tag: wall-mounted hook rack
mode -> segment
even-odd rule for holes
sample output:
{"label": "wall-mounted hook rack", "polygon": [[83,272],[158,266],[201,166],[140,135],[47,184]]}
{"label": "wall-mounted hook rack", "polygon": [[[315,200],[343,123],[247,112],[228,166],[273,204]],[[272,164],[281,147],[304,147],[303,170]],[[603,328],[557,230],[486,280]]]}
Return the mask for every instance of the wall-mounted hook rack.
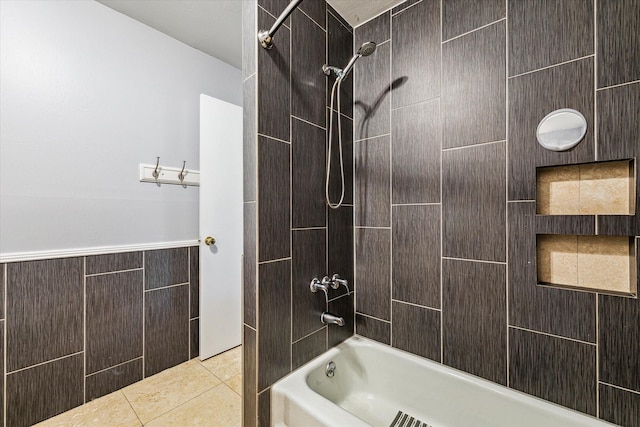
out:
{"label": "wall-mounted hook rack", "polygon": [[159,184],[166,184],[186,186],[199,186],[200,182],[200,172],[196,170],[191,170],[186,168],[186,161],[183,161],[182,167],[169,167],[160,165],[159,161],[159,157],[157,157],[156,165],[148,164],[139,164],[139,178],[140,182],[147,182]]}

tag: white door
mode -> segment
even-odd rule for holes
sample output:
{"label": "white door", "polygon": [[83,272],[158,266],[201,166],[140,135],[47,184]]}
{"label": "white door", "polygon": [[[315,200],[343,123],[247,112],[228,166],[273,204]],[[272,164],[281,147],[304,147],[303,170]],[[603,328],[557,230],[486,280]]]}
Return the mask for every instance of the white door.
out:
{"label": "white door", "polygon": [[[200,95],[200,197],[199,212],[200,248],[200,320],[199,327],[200,359],[205,359],[241,344],[241,259],[243,248],[243,219],[242,108],[206,95]],[[207,237],[214,237],[215,243],[211,244]]]}

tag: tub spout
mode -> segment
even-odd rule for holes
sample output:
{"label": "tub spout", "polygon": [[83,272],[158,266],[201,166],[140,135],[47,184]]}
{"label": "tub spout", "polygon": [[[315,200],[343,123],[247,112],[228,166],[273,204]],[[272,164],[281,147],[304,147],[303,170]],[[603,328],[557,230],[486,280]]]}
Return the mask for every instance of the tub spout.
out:
{"label": "tub spout", "polygon": [[344,321],[343,317],[339,317],[332,314],[331,313],[323,312],[321,316],[321,320],[323,324],[335,324],[341,327],[345,325],[345,321]]}

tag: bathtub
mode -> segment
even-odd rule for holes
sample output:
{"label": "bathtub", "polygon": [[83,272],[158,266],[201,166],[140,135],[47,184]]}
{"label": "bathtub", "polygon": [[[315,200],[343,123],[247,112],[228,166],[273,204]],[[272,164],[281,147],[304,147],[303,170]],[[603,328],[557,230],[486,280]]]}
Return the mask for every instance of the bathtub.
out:
{"label": "bathtub", "polygon": [[[331,349],[274,384],[271,391],[271,418],[273,427],[363,427],[368,426],[437,427],[454,426],[565,427],[606,426],[611,424],[490,382],[462,372],[355,335],[335,348]],[[326,366],[332,360],[336,365],[333,377],[326,376]]]}

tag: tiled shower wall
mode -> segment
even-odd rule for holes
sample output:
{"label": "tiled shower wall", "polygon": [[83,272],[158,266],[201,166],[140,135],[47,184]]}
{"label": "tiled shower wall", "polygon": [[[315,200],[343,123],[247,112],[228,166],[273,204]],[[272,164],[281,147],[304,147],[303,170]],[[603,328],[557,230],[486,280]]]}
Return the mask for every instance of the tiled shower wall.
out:
{"label": "tiled shower wall", "polygon": [[[270,387],[275,381],[322,352],[353,334],[353,294],[347,295],[344,288],[329,293],[329,303],[322,293],[310,293],[309,284],[312,279],[338,273],[353,284],[353,208],[352,77],[347,78],[342,86],[342,127],[347,187],[344,206],[335,210],[328,209],[324,200],[324,186],[329,115],[328,94],[333,78],[327,78],[320,69],[326,63],[343,67],[352,55],[353,30],[322,0],[305,0],[274,36],[274,47],[267,51],[257,45],[257,28],[268,29],[288,4],[288,0],[243,1],[244,176],[244,411],[244,426],[268,426],[270,422]],[[331,194],[334,201],[339,200],[339,168],[337,152],[337,135],[333,133],[333,142]],[[326,310],[344,317],[347,323],[345,327],[325,326],[320,322],[320,314]]]}
{"label": "tiled shower wall", "polygon": [[0,334],[6,334],[0,342],[6,372],[2,374],[3,385],[0,389],[0,418],[7,427],[29,426],[176,365],[198,355],[199,291],[197,247],[170,249],[0,264],[0,320]]}
{"label": "tiled shower wall", "polygon": [[[538,286],[536,278],[536,234],[640,235],[639,216],[536,217],[536,167],[640,157],[640,0],[416,0],[407,2],[354,29],[355,47],[371,39],[379,44],[375,54],[358,62],[354,79],[354,192],[356,263],[356,333],[562,405],[626,426],[640,426],[640,304],[638,299]],[[589,122],[586,139],[574,149],[563,153],[546,151],[537,145],[535,132],[538,120],[559,107],[579,109]]]}

